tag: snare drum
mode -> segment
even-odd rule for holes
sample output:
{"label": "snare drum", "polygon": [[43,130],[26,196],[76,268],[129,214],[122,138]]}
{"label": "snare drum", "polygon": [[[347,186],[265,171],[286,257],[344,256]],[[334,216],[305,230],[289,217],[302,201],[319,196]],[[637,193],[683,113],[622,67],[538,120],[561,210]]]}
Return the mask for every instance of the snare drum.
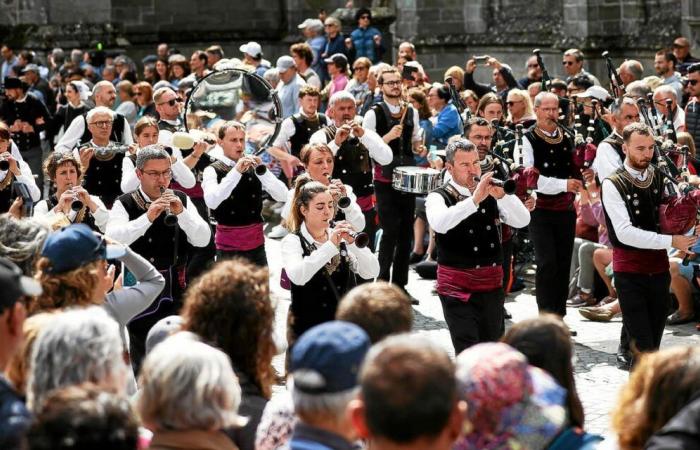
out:
{"label": "snare drum", "polygon": [[393,174],[393,179],[392,184],[393,188],[399,191],[416,194],[427,194],[441,185],[441,180],[440,171],[431,168],[427,168],[408,166],[394,167]]}

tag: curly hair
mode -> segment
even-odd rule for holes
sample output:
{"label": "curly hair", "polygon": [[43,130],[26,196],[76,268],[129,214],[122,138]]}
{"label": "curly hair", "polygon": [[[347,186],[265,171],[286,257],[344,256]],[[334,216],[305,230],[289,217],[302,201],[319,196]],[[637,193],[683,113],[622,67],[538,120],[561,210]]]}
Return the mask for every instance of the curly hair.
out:
{"label": "curly hair", "polygon": [[46,159],[43,164],[43,172],[51,181],[55,181],[57,171],[59,167],[68,164],[72,164],[76,169],[78,181],[79,183],[83,173],[82,166],[80,161],[76,159],[72,152],[65,152],[55,151],[48,157]]}
{"label": "curly hair", "polygon": [[59,274],[52,274],[47,271],[51,263],[47,257],[42,257],[37,261],[35,278],[42,284],[43,293],[30,302],[28,308],[30,314],[77,306],[88,306],[96,303],[93,298],[93,291],[99,280],[97,268],[99,264],[103,264],[103,260],[95,261],[68,272]]}
{"label": "curly hair", "polygon": [[38,221],[29,218],[19,220],[6,213],[0,215],[0,256],[8,258],[20,267],[25,275],[32,276],[34,271],[35,261],[49,232],[48,227]]}
{"label": "curly hair", "polygon": [[244,260],[232,259],[217,263],[212,269],[200,276],[187,292],[182,313],[184,320],[183,329],[195,333],[207,342],[223,350],[230,358],[234,368],[249,377],[260,390],[265,398],[270,398],[274,374],[271,362],[276,350],[273,338],[274,310],[269,297],[269,276],[267,268],[261,268]]}
{"label": "curly hair", "polygon": [[618,437],[619,449],[624,450],[635,450],[644,448],[646,441],[682,409],[700,390],[700,348],[678,346],[643,355],[632,374],[628,383],[623,389],[615,409],[612,414],[612,426]]}

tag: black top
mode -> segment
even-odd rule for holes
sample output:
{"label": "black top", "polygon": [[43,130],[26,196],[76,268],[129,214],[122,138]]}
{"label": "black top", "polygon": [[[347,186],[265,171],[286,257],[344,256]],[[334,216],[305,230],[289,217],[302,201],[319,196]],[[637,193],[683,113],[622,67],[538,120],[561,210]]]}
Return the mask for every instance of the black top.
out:
{"label": "black top", "polygon": [[4,121],[10,128],[16,120],[27,122],[35,129],[32,133],[16,132],[11,133],[12,139],[18,147],[20,153],[40,146],[40,139],[39,135],[40,131],[44,130],[45,125],[36,125],[36,120],[42,117],[45,123],[49,123],[51,119],[49,112],[44,104],[34,96],[30,95],[26,95],[25,100],[20,102],[5,100],[0,105],[0,120]]}
{"label": "black top", "polygon": [[291,154],[298,158],[304,145],[308,144],[311,136],[323,126],[325,126],[327,122],[326,116],[321,113],[317,114],[315,119],[310,119],[304,116],[300,113],[297,113],[291,116],[292,123],[294,123],[295,131],[294,135],[290,138]]}
{"label": "black top", "polygon": [[4,179],[0,181],[0,214],[8,211],[12,204],[15,198],[15,196],[12,188],[12,184],[15,179],[14,174],[8,170]]}
{"label": "black top", "polygon": [[91,159],[88,167],[85,171],[82,184],[87,191],[91,194],[97,196],[110,208],[116,198],[121,194],[122,164],[125,154],[123,153],[116,153],[104,159],[99,159],[96,153]]}
{"label": "black top", "polygon": [[[413,120],[414,114],[412,106],[407,106],[407,110],[404,117],[402,135],[388,143],[392,151],[393,155],[392,161],[389,165],[382,166],[382,176],[387,179],[391,180],[393,175],[393,168],[400,166],[415,166],[415,160],[412,148],[412,137],[414,126]],[[375,105],[371,108],[374,111],[376,119],[376,132],[380,137],[386,135],[395,126],[400,124],[401,119],[401,115],[397,116],[392,115],[386,103],[382,102]]]}
{"label": "black top", "polygon": [[[87,225],[93,230],[97,232],[102,233],[102,231],[96,226],[94,217],[91,212],[87,205],[84,205],[82,209],[78,211],[72,223],[82,223]],[[55,193],[46,199],[47,207],[49,211],[55,207],[58,203],[58,199]]]}
{"label": "black top", "polygon": [[[112,126],[112,131],[110,135],[110,141],[121,143],[123,142],[124,127],[125,119],[122,115],[118,113],[114,113],[114,120]],[[79,141],[79,145],[81,145],[90,142],[92,139],[92,135],[88,128],[86,113],[83,116],[85,122],[84,127],[84,131]]]}
{"label": "black top", "polygon": [[[357,140],[356,146],[352,144],[351,139],[346,139],[339,148],[334,159],[334,168],[332,177],[339,179],[345,184],[352,186],[354,194],[358,197],[362,197],[370,195],[374,192],[372,174],[372,169],[369,152],[364,145]],[[323,127],[328,142],[334,141],[337,130],[335,125]]]}
{"label": "black top", "polygon": [[[557,134],[553,137],[547,136],[536,126],[528,130],[524,135],[530,142],[533,149],[534,166],[539,172],[543,176],[562,179],[575,178],[581,178],[573,163],[573,144],[564,133],[561,128],[557,128]],[[538,193],[538,198],[546,199],[566,196],[570,193],[564,192],[553,195]],[[573,196],[569,195],[573,200]]]}
{"label": "black top", "polygon": [[[241,178],[229,197],[222,201],[216,209],[211,210],[212,215],[220,225],[235,226],[244,226],[263,222],[262,214],[261,216],[263,195],[261,182],[252,170],[245,173],[241,174]],[[236,170],[220,161],[217,161],[210,165],[215,170],[217,178],[217,182],[221,183],[221,180],[232,170]]]}
{"label": "black top", "polygon": [[86,105],[81,103],[78,107],[73,107],[69,105],[61,105],[47,126],[47,139],[49,142],[53,142],[53,138],[58,135],[58,134],[63,126],[64,133],[75,118],[86,113],[89,109]]}

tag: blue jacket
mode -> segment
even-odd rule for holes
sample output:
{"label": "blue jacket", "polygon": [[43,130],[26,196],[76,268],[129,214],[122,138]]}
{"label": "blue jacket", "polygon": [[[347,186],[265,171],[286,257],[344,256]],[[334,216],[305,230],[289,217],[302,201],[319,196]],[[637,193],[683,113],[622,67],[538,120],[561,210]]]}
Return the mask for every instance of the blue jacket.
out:
{"label": "blue jacket", "polygon": [[0,448],[10,450],[22,448],[21,444],[25,433],[29,426],[31,421],[31,417],[22,399],[2,376],[0,376]]}
{"label": "blue jacket", "polygon": [[358,27],[351,33],[351,37],[355,51],[355,58],[364,57],[362,56],[369,58],[372,62],[372,64],[376,64],[380,62],[384,52],[383,42],[377,47],[374,41],[374,37],[378,35],[381,36],[381,32],[375,28],[371,27],[364,29]]}
{"label": "blue jacket", "polygon": [[321,55],[324,51],[326,43],[326,38],[323,36],[317,36],[307,41],[312,50],[313,55],[313,59],[311,67],[317,74],[321,74],[325,66],[325,63]]}
{"label": "blue jacket", "polygon": [[452,103],[448,103],[440,112],[437,117],[437,121],[432,130],[432,136],[433,142],[443,145],[446,145],[448,140],[451,136],[462,134],[462,128],[461,119],[458,111]]}

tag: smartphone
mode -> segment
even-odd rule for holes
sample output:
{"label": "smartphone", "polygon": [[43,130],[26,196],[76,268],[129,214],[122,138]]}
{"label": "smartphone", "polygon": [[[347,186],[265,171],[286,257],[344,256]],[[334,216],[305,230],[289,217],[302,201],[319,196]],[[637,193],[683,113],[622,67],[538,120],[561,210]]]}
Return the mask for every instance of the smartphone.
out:
{"label": "smartphone", "polygon": [[480,64],[485,65],[487,62],[489,57],[485,55],[481,56],[474,56],[473,58],[476,64]]}
{"label": "smartphone", "polygon": [[402,74],[402,78],[406,80],[414,81],[414,79],[413,74],[418,72],[418,68],[410,66],[404,65],[403,68]]}
{"label": "smartphone", "polygon": [[33,215],[34,203],[30,193],[28,187],[24,182],[14,181],[12,185],[13,195],[15,197],[21,197],[23,201],[22,210],[22,217],[30,217]]}

